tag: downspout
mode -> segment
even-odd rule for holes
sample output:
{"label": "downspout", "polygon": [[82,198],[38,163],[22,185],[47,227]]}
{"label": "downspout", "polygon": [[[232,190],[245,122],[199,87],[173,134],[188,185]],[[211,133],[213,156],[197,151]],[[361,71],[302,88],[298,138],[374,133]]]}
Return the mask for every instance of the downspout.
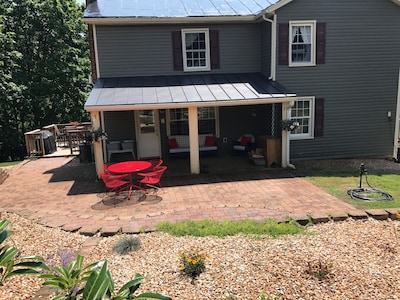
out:
{"label": "downspout", "polygon": [[397,158],[399,154],[398,153],[400,145],[400,66],[399,68],[399,73],[398,86],[397,103],[395,123],[394,145],[393,154],[393,158],[397,159]]}
{"label": "downspout", "polygon": [[268,79],[275,81],[276,77],[276,29],[277,27],[276,16],[274,12],[272,15],[272,20],[268,18],[267,18],[265,14],[263,14],[263,20],[264,20],[271,23],[271,64],[270,75]]}

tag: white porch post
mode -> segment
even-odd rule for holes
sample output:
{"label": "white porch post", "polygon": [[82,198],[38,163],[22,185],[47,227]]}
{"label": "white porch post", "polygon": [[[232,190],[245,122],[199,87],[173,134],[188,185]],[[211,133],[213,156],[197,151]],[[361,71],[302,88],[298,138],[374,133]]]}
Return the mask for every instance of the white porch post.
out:
{"label": "white porch post", "polygon": [[188,115],[189,127],[189,134],[190,156],[190,169],[192,174],[199,174],[200,172],[199,150],[198,133],[198,120],[197,107],[189,107],[188,109],[189,117]]}
{"label": "white porch post", "polygon": [[[103,153],[102,142],[95,142],[94,140],[93,145],[94,156],[95,162],[96,172],[102,172],[102,167],[104,163],[103,157]],[[93,111],[90,113],[91,115],[92,128],[96,129],[100,127],[100,115],[98,111]]]}
{"label": "white porch post", "polygon": [[[294,165],[290,163],[290,132],[286,130],[282,130],[282,167],[289,167],[295,169]],[[291,107],[293,107],[294,103],[294,101],[290,101],[292,102],[288,102],[282,103],[282,120],[289,119],[291,118]]]}
{"label": "white porch post", "polygon": [[396,158],[397,160],[397,155],[398,149],[400,146],[400,67],[399,69],[398,88],[397,101],[397,105],[395,119],[395,128],[394,141],[393,158]]}

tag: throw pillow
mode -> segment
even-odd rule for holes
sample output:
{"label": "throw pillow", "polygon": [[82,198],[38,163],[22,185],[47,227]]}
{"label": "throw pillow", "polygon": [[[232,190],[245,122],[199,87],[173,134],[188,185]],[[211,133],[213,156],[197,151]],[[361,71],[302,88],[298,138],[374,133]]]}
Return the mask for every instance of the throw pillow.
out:
{"label": "throw pillow", "polygon": [[250,141],[251,143],[251,137],[247,136],[243,136],[241,139],[240,144],[242,146],[246,146]]}
{"label": "throw pillow", "polygon": [[212,136],[206,136],[205,142],[205,146],[215,146],[216,142],[216,137]]}
{"label": "throw pillow", "polygon": [[177,142],[175,138],[171,138],[173,139],[168,139],[167,142],[170,149],[178,148],[179,147]]}

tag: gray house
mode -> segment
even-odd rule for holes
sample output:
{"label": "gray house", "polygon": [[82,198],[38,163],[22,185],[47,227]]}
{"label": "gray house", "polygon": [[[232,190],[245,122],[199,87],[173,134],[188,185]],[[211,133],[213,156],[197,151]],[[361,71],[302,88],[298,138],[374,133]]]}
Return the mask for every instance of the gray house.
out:
{"label": "gray house", "polygon": [[[400,0],[239,0],[235,1],[223,0],[190,1],[186,0],[96,0],[88,0],[83,20],[89,25],[92,68],[94,87],[85,105],[95,127],[101,127],[108,133],[109,141],[135,140],[135,155],[139,158],[168,156],[171,152],[167,141],[174,137],[187,139],[192,174],[200,172],[199,156],[204,142],[201,137],[212,135],[218,142],[219,155],[229,155],[232,146],[230,141],[248,132],[255,136],[271,137],[281,140],[281,166],[292,166],[290,160],[301,159],[396,155],[399,147],[400,90]],[[109,159],[110,145],[103,143],[94,143],[97,170]],[[292,119],[300,124],[292,133],[281,129],[281,120]]]}

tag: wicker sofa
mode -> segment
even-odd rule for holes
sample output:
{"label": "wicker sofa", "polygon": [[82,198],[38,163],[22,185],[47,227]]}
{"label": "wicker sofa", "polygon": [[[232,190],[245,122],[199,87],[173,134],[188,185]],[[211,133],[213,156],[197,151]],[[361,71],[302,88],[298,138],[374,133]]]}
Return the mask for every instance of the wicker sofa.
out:
{"label": "wicker sofa", "polygon": [[[190,153],[189,140],[189,135],[175,135],[173,136],[169,136],[167,140],[168,148],[169,153],[170,157],[186,156]],[[217,154],[218,150],[218,146],[216,141],[216,137],[211,134],[199,134],[199,150],[201,155],[210,154]]]}

